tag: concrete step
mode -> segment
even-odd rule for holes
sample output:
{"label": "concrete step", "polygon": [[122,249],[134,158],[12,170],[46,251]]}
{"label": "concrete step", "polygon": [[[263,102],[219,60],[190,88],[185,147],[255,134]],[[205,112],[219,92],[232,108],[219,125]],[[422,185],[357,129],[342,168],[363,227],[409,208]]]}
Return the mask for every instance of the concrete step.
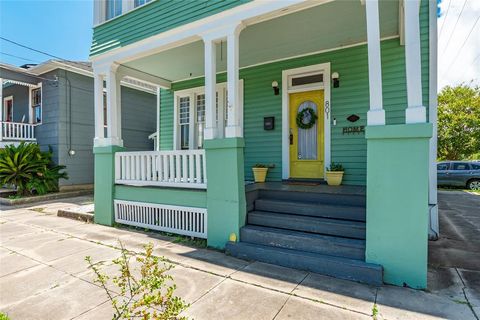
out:
{"label": "concrete step", "polygon": [[233,256],[248,260],[254,260],[282,266],[304,270],[344,279],[356,281],[376,285],[381,285],[383,278],[382,266],[368,263],[359,260],[336,257],[314,253],[260,245],[242,242],[228,242],[226,246],[226,251]]}
{"label": "concrete step", "polygon": [[260,190],[258,198],[267,199],[271,199],[287,201],[313,202],[333,205],[354,206],[366,207],[366,194],[357,194],[353,193],[351,194],[338,192],[338,193],[331,192],[329,193],[315,192],[303,191],[281,190],[264,189]]}
{"label": "concrete step", "polygon": [[276,228],[313,233],[359,239],[365,239],[365,223],[356,221],[352,221],[315,217],[295,215],[262,211],[253,211],[248,213],[247,219],[248,224]]}
{"label": "concrete step", "polygon": [[365,240],[352,239],[330,236],[273,228],[248,225],[241,229],[240,233],[242,242],[261,245],[295,250],[316,253],[361,260],[365,259]]}
{"label": "concrete step", "polygon": [[255,210],[293,214],[329,218],[362,221],[366,221],[366,208],[361,206],[333,205],[316,202],[296,201],[291,201],[263,198],[255,200]]}

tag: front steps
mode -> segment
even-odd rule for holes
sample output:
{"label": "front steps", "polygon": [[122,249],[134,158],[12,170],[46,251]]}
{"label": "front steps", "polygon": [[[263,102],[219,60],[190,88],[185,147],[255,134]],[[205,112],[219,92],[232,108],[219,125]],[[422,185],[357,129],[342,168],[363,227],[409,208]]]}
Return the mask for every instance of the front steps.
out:
{"label": "front steps", "polygon": [[243,259],[260,261],[314,272],[340,278],[378,285],[382,284],[382,266],[365,262],[365,196],[361,194],[347,194],[319,192],[276,190],[258,190],[256,197],[249,205],[250,211],[247,216],[247,225],[240,230],[240,242],[229,242],[226,247],[227,252],[232,255]]}

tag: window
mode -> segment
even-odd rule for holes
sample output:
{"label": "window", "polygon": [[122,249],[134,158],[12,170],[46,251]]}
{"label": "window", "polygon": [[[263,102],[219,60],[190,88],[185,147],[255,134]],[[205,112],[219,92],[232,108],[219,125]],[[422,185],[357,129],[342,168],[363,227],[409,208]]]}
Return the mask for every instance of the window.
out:
{"label": "window", "polygon": [[480,164],[473,164],[472,162],[471,166],[472,170],[480,170]]}
{"label": "window", "polygon": [[139,6],[143,5],[151,1],[152,0],[134,0],[134,6],[135,8]]}
{"label": "window", "polygon": [[189,140],[190,110],[190,97],[181,97],[179,100],[179,116],[180,138],[180,149],[189,149]]}
{"label": "window", "polygon": [[448,170],[449,168],[449,164],[447,163],[439,163],[441,164],[437,164],[437,170]]}
{"label": "window", "polygon": [[41,123],[42,121],[42,95],[41,88],[36,88],[31,90],[31,104],[33,119],[32,123]]}
{"label": "window", "polygon": [[196,111],[197,119],[196,124],[197,128],[196,132],[197,136],[197,148],[202,149],[203,147],[204,136],[205,120],[205,94],[200,94],[196,96]]}
{"label": "window", "polygon": [[468,164],[466,163],[454,163],[453,165],[453,169],[451,170],[470,170],[470,168]]}
{"label": "window", "polygon": [[117,16],[122,14],[122,0],[106,0],[106,20],[112,19],[113,18]]}

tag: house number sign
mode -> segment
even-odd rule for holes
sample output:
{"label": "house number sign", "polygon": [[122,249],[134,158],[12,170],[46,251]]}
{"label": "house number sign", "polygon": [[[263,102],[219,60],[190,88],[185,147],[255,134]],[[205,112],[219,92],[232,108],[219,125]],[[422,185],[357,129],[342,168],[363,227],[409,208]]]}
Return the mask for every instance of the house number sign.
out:
{"label": "house number sign", "polygon": [[343,135],[348,134],[346,135],[355,134],[364,134],[365,132],[365,126],[350,126],[348,127],[343,127],[342,135],[343,133]]}

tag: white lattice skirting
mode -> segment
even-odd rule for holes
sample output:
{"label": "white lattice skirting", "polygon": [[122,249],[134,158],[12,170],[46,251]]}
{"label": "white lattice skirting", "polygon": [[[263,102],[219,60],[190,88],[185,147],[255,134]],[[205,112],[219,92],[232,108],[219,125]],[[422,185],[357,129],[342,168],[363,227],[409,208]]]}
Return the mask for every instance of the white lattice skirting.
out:
{"label": "white lattice skirting", "polygon": [[168,205],[118,200],[114,200],[115,212],[115,221],[118,223],[161,231],[196,237],[203,238],[207,238],[207,209],[201,208]]}

